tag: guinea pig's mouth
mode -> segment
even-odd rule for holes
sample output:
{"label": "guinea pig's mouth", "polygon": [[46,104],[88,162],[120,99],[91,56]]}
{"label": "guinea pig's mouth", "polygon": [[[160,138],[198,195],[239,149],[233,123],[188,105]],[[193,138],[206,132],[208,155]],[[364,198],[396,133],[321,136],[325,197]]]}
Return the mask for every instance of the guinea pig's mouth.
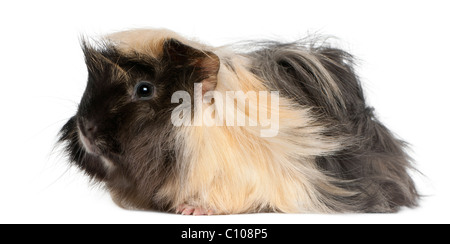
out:
{"label": "guinea pig's mouth", "polygon": [[115,168],[115,164],[109,159],[102,154],[100,148],[95,144],[95,140],[94,142],[85,136],[79,126],[77,126],[78,130],[78,136],[80,143],[81,141],[82,146],[86,152],[87,153],[91,155],[100,159],[104,166],[108,171],[114,170]]}

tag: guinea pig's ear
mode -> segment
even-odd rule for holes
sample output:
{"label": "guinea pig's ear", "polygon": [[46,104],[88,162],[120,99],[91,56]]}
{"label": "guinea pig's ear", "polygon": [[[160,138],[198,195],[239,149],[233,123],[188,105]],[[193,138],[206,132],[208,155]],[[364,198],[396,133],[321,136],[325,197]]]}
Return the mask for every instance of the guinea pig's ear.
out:
{"label": "guinea pig's ear", "polygon": [[203,51],[190,46],[183,43],[177,40],[172,38],[165,41],[163,49],[164,49],[164,58],[168,60],[168,62],[176,68],[187,67],[195,67],[195,71],[199,77],[202,77],[203,93],[212,90],[216,87],[217,80],[217,76],[220,66],[220,61],[219,57],[215,54],[209,51]]}

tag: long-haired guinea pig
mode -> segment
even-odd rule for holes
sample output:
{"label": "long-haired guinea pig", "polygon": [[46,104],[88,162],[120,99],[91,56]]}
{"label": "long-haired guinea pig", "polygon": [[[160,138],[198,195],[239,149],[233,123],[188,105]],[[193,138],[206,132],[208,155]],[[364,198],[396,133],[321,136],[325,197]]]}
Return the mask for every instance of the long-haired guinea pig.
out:
{"label": "long-haired guinea pig", "polygon": [[360,82],[354,70],[353,58],[349,53],[325,44],[318,45],[311,42],[252,42],[239,46],[211,47],[182,37],[168,30],[138,29],[111,34],[96,40],[81,40],[88,72],[87,85],[76,114],[60,130],[60,139],[71,162],[95,180],[102,183],[119,206],[129,209],[148,209],[193,215],[268,212],[301,213],[372,212],[396,212],[403,206],[412,207],[417,206],[419,196],[409,172],[412,168],[411,161],[405,150],[405,143],[394,136],[376,117],[373,109],[366,104]]}

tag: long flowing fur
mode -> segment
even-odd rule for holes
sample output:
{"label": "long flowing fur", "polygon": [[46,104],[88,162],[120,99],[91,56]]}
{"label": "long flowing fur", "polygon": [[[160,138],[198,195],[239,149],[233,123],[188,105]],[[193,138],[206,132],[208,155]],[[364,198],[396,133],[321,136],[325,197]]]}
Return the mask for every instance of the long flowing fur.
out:
{"label": "long flowing fur", "polygon": [[[108,74],[124,74],[112,84],[100,89],[95,73],[90,75],[90,82],[77,114],[62,129],[61,136],[71,160],[92,176],[105,183],[119,205],[125,207],[173,211],[182,204],[212,209],[219,214],[259,212],[394,212],[403,206],[412,207],[417,204],[418,194],[408,171],[412,169],[411,160],[405,151],[406,144],[394,136],[375,116],[372,108],[366,104],[360,82],[353,69],[353,57],[346,52],[323,44],[319,46],[302,43],[253,42],[249,52],[238,52],[231,46],[215,48],[191,41],[167,30],[131,30],[110,35],[104,38],[104,47],[96,49],[84,44],[87,65],[91,74],[108,68]],[[260,112],[277,113],[279,131],[277,137],[265,138],[259,136],[260,127],[244,126],[171,126],[169,119],[173,106],[168,103],[171,93],[177,90],[187,90],[193,95],[193,82],[202,82],[206,90],[227,97],[227,91],[279,91],[279,108],[259,107]],[[106,128],[114,128],[116,132],[108,137],[114,140],[114,152],[99,156],[93,156],[86,153],[78,137],[79,118],[92,116],[93,107],[102,109],[109,120],[102,120]],[[126,95],[132,86],[134,77],[141,77],[150,71],[155,80],[163,80],[158,89],[166,92],[158,94],[149,111],[148,105],[127,103]],[[226,113],[234,113],[238,110],[247,117],[251,117],[242,101],[232,98]],[[247,102],[256,102],[260,97],[248,97]],[[106,169],[101,162],[109,162]],[[142,67],[135,75],[136,67]],[[112,93],[101,93],[105,90]]]}
{"label": "long flowing fur", "polygon": [[399,206],[406,206],[411,207],[417,204],[418,195],[413,182],[407,171],[412,169],[411,160],[405,151],[406,144],[394,136],[374,115],[374,109],[366,105],[360,82],[353,69],[353,57],[344,51],[324,45],[316,47],[310,44],[306,46],[302,43],[269,43],[259,50],[249,54],[253,59],[254,72],[263,79],[270,88],[282,91],[285,96],[290,98],[301,104],[312,108],[315,117],[322,121],[326,121],[332,126],[331,137],[340,136],[348,141],[343,149],[326,156],[315,157],[315,163],[319,169],[335,179],[334,185],[358,194],[350,196],[341,197],[329,192],[321,190],[326,199],[333,199],[332,203],[325,201],[328,206],[337,211],[386,212],[397,211]]}

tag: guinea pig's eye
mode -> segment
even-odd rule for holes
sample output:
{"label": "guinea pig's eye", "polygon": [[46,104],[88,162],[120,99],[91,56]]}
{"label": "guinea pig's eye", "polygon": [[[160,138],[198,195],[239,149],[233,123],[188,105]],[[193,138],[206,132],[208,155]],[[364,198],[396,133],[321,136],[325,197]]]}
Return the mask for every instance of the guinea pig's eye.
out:
{"label": "guinea pig's eye", "polygon": [[147,81],[141,81],[135,86],[134,93],[134,97],[139,100],[147,100],[152,98],[154,94],[154,85]]}

